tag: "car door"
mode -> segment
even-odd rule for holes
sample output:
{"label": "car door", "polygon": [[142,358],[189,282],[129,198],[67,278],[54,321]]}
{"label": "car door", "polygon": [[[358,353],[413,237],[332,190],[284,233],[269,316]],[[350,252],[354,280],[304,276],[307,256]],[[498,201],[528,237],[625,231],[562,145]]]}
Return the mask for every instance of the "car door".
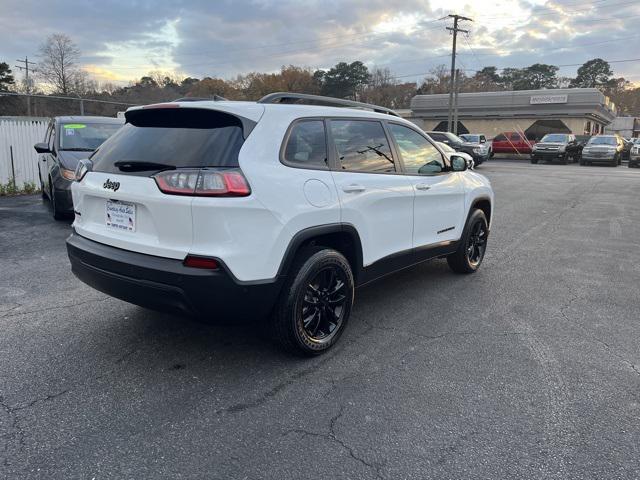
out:
{"label": "car door", "polygon": [[333,175],[341,205],[341,222],[355,226],[362,244],[363,265],[367,267],[384,258],[402,252],[410,253],[412,246],[413,212],[413,193],[412,186],[396,167],[396,163],[383,125],[380,121],[368,119],[330,119],[328,132],[330,139],[330,144],[334,150]]}
{"label": "car door", "polygon": [[[47,161],[47,155],[49,154],[38,153],[38,171],[42,186],[46,193],[48,188],[48,184]],[[49,121],[43,142],[44,143],[49,144],[50,137],[51,135],[52,123]]]}
{"label": "car door", "polygon": [[414,191],[413,247],[417,249],[436,245],[441,243],[459,239],[464,225],[464,190],[460,172],[451,172],[445,159],[441,153],[426,137],[416,130],[405,125],[389,122],[388,125],[390,133],[400,157],[404,172]]}
{"label": "car door", "polygon": [[[54,169],[56,164],[57,150],[57,139],[56,124],[52,123],[51,133],[49,141],[49,153],[45,154],[46,156],[46,174],[48,179]],[[48,188],[51,188],[50,184]]]}

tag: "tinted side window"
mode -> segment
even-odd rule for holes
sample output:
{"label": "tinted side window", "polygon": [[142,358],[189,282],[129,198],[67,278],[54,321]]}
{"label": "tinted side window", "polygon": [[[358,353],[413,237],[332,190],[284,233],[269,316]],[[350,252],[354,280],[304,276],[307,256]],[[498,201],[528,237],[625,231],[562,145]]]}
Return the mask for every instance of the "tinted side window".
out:
{"label": "tinted side window", "polygon": [[381,123],[376,121],[352,120],[331,120],[331,131],[338,155],[341,170],[367,172],[384,173],[395,172],[395,167],[390,147]]}
{"label": "tinted side window", "polygon": [[506,141],[506,136],[504,134],[500,134],[493,138],[494,141]]}
{"label": "tinted side window", "polygon": [[446,136],[446,135],[439,133],[430,133],[429,136],[435,141],[442,142],[449,139]]}
{"label": "tinted side window", "polygon": [[512,133],[510,136],[510,140],[513,141],[519,141],[521,140],[521,136],[517,133]]}
{"label": "tinted side window", "polygon": [[390,130],[400,151],[406,172],[410,174],[428,174],[439,173],[445,170],[445,165],[442,156],[435,146],[425,139],[422,135],[407,127],[395,124],[389,124]]}
{"label": "tinted side window", "polygon": [[327,161],[326,143],[324,122],[321,120],[298,121],[291,130],[284,153],[284,160],[289,163],[292,163],[300,166],[327,167],[326,159]]}

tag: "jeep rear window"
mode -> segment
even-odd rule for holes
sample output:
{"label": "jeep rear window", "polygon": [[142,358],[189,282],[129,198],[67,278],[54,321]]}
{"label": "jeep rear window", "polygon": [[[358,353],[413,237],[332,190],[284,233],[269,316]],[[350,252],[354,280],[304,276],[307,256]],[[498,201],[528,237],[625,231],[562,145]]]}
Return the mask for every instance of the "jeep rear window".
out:
{"label": "jeep rear window", "polygon": [[96,152],[90,157],[94,164],[93,170],[99,172],[146,176],[153,174],[158,170],[143,170],[123,171],[116,166],[115,162],[143,162],[172,166],[176,168],[219,167],[238,167],[238,154],[244,142],[243,123],[239,117],[226,113],[212,110],[180,107],[176,108],[144,109],[127,112],[126,116],[127,122],[119,131],[102,144]]}

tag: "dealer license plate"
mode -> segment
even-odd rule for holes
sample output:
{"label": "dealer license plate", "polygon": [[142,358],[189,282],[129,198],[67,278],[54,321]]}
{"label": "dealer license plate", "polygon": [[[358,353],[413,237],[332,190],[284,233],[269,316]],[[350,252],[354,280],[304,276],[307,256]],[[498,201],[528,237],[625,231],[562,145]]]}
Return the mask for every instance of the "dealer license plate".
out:
{"label": "dealer license plate", "polygon": [[136,209],[135,204],[127,202],[108,200],[106,202],[106,226],[116,230],[134,232],[136,225]]}

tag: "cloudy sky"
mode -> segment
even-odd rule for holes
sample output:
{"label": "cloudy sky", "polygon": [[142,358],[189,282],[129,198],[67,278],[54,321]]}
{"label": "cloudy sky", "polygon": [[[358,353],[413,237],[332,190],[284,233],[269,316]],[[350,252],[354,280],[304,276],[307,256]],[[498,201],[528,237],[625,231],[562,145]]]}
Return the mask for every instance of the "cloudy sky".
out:
{"label": "cloudy sky", "polygon": [[615,74],[640,83],[640,55],[637,46],[640,42],[640,0],[330,0],[92,0],[0,0],[0,59],[13,65],[26,55],[37,61],[38,47],[49,33],[65,33],[75,41],[82,52],[81,64],[97,80],[124,84],[153,70],[170,71],[195,77],[216,76],[227,78],[251,71],[275,71],[284,63],[324,69],[340,61],[360,60],[371,66],[388,67],[399,80],[416,81],[437,65],[449,63],[451,38],[445,28],[449,22],[440,18],[452,12],[474,18],[463,26],[471,31],[459,41],[459,66],[470,74],[484,66],[521,67],[538,62],[562,65],[560,75],[575,76],[576,65],[597,56],[610,61],[637,59],[612,63]]}

